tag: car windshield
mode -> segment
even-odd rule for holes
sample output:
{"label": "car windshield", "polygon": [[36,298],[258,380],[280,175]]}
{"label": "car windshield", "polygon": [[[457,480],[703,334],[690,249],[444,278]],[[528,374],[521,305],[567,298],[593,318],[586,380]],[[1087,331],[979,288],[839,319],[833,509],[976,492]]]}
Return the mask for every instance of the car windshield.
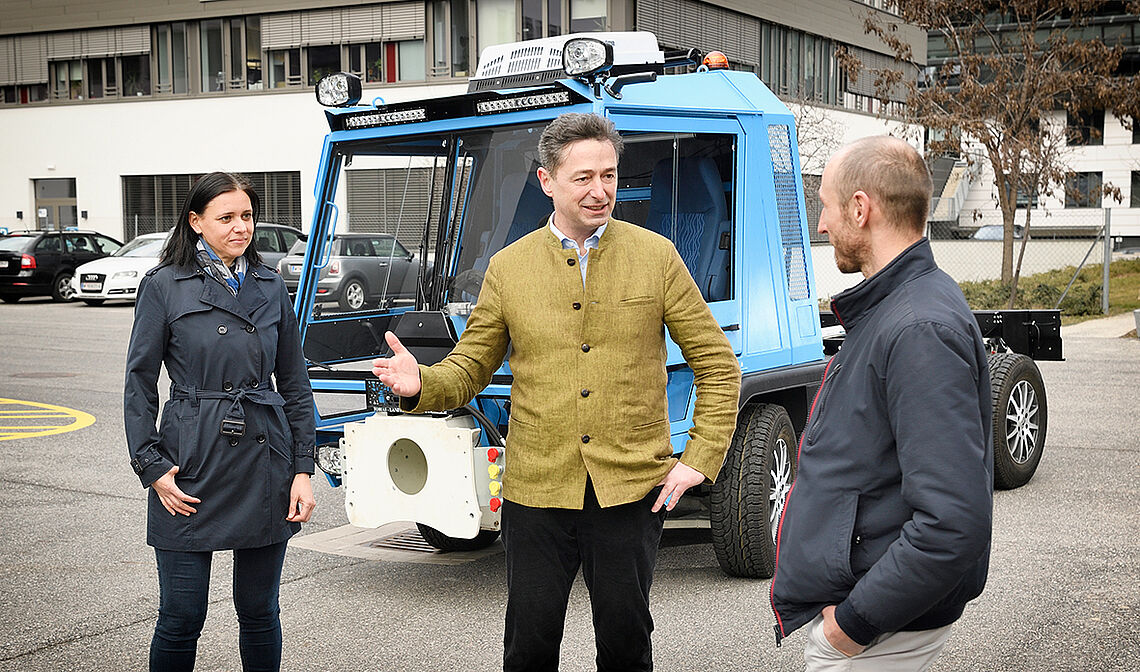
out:
{"label": "car windshield", "polygon": [[24,249],[31,238],[31,236],[25,236],[10,236],[0,237],[0,250],[9,251],[20,251]]}
{"label": "car windshield", "polygon": [[161,238],[136,238],[127,243],[112,255],[116,257],[159,257],[162,249],[166,241],[166,237]]}

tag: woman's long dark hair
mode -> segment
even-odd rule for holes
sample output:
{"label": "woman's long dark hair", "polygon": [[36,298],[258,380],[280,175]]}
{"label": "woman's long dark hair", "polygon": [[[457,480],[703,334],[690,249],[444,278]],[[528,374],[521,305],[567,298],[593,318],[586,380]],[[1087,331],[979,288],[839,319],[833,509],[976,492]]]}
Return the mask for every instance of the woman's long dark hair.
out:
{"label": "woman's long dark hair", "polygon": [[[196,246],[200,235],[190,226],[189,217],[191,212],[202,214],[210,201],[222,194],[234,191],[244,191],[250,199],[255,226],[259,219],[260,211],[260,200],[252,185],[244,176],[223,172],[213,172],[198,179],[192,186],[182,206],[180,214],[162,251],[159,265],[169,265],[191,267],[196,263],[197,251]],[[252,240],[243,255],[251,267],[262,263],[261,257]]]}

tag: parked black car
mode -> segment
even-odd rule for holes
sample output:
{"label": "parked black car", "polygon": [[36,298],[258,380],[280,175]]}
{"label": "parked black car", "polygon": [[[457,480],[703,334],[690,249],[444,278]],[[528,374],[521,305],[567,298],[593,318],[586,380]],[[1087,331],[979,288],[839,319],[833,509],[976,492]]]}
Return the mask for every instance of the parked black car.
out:
{"label": "parked black car", "polygon": [[70,301],[74,292],[71,282],[76,267],[87,262],[108,256],[120,248],[122,243],[103,234],[91,231],[68,230],[64,231],[16,231],[0,238],[0,300],[11,303],[18,301],[21,297],[50,295],[55,301]]}

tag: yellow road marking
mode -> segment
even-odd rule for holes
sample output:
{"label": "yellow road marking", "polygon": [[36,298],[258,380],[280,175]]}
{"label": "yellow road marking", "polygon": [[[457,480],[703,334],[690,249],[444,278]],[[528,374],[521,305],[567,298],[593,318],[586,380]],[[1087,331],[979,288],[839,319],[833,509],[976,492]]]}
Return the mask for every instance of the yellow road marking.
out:
{"label": "yellow road marking", "polygon": [[0,441],[51,435],[74,431],[89,426],[95,422],[95,417],[85,412],[54,405],[28,401],[0,398],[0,419],[7,422],[19,420],[29,420],[41,423],[46,419],[60,419],[69,421],[56,424],[7,424],[0,426]]}

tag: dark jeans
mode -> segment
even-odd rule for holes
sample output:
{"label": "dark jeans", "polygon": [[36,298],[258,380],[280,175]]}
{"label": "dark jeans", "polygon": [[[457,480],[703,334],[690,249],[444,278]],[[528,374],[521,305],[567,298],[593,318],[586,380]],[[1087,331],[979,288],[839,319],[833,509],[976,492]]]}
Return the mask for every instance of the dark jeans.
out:
{"label": "dark jeans", "polygon": [[505,500],[502,511],[502,538],[505,546],[508,594],[504,641],[504,672],[557,670],[567,604],[571,587],[580,565],[591,600],[599,671],[652,671],[651,635],[653,623],[649,608],[649,595],[665,514],[664,507],[656,514],[649,511],[660,491],[656,487],[641,501],[602,509],[589,481],[583,510],[532,508]]}
{"label": "dark jeans", "polygon": [[[194,666],[197,642],[207,614],[212,552],[186,552],[155,549],[160,587],[159,614],[150,649],[150,671],[155,672],[172,672],[191,671]],[[278,600],[280,580],[287,542],[258,548],[234,550],[233,597],[239,624],[239,645],[243,671],[279,671],[282,643]]]}

